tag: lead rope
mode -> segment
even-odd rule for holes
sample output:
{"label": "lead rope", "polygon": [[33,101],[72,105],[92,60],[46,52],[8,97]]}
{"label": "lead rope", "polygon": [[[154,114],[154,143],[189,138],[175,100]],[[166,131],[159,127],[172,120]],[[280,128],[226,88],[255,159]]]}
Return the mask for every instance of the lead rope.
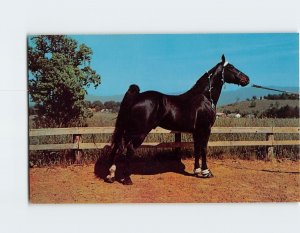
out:
{"label": "lead rope", "polygon": [[253,83],[252,87],[257,88],[259,88],[269,90],[280,92],[288,94],[298,95],[299,97],[299,93],[295,93],[293,92],[287,91],[276,89],[271,88],[258,85],[254,84]]}

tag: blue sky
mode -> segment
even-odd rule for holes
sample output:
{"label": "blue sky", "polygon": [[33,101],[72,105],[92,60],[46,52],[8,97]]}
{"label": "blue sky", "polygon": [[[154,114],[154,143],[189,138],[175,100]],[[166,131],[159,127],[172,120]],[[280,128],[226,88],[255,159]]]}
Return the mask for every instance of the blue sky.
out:
{"label": "blue sky", "polygon": [[[227,60],[250,77],[252,84],[284,87],[299,86],[299,35],[295,33],[288,34],[199,34],[121,35],[72,35],[79,43],[83,43],[90,47],[93,51],[91,66],[101,75],[102,83],[96,90],[92,88],[88,89],[88,94],[105,96],[109,95],[124,94],[130,84],[139,84],[141,91],[156,90],[167,93],[183,92],[190,88],[202,74],[218,63],[222,54],[225,54]],[[227,84],[225,90],[233,90],[240,87]]]}

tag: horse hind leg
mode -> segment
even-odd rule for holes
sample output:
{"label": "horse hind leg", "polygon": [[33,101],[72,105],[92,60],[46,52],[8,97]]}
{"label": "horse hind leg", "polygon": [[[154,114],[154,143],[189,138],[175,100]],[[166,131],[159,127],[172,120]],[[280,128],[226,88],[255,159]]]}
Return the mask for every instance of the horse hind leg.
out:
{"label": "horse hind leg", "polygon": [[109,169],[109,173],[104,180],[105,182],[109,183],[113,183],[115,180],[116,168],[116,159],[117,155],[121,154],[123,150],[122,150],[116,146],[114,146],[110,154],[109,159],[109,164],[110,168]]}
{"label": "horse hind leg", "polygon": [[122,184],[127,185],[132,185],[133,183],[130,177],[131,173],[131,161],[134,154],[134,148],[132,143],[130,141],[127,146],[127,150],[125,158],[125,162],[124,173],[124,177],[121,181]]}
{"label": "horse hind leg", "polygon": [[112,183],[116,180],[115,179],[116,166],[114,163],[109,169],[109,173],[106,177],[104,181],[108,183]]}
{"label": "horse hind leg", "polygon": [[147,134],[141,134],[133,137],[132,138],[127,144],[127,150],[125,158],[124,176],[124,177],[125,178],[120,181],[125,185],[132,185],[133,183],[130,177],[131,173],[132,173],[132,169],[131,167],[132,161],[131,161],[134,155],[135,149],[136,149],[141,145],[145,138]]}

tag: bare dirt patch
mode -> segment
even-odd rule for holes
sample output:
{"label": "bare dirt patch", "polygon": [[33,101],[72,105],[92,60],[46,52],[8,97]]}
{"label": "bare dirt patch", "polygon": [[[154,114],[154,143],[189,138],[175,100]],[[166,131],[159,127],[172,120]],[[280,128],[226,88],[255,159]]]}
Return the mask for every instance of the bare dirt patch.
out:
{"label": "bare dirt patch", "polygon": [[[300,201],[300,162],[289,161],[273,162],[238,160],[227,159],[221,160],[217,160],[209,159],[209,165],[215,177],[210,179],[204,179],[198,178],[176,171],[168,171],[168,169],[157,170],[157,172],[143,174],[136,172],[131,176],[135,185],[129,186],[125,186],[118,182],[111,184],[106,183],[95,175],[94,170],[95,165],[43,168],[32,168],[29,170],[30,188],[30,193],[29,197],[31,203],[196,203],[219,202],[293,202]],[[193,160],[182,160],[186,172],[191,173],[193,169]]]}

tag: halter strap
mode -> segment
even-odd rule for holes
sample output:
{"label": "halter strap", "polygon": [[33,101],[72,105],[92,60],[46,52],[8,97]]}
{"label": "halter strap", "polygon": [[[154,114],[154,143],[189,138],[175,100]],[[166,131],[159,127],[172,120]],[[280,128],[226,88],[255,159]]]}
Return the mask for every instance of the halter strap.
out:
{"label": "halter strap", "polygon": [[[212,89],[213,87],[211,85],[211,79],[212,73],[205,72],[208,74],[209,86],[209,92],[211,104],[213,109],[215,109],[216,106],[215,105],[212,98]],[[224,73],[225,67],[228,63],[227,61],[223,66],[222,72],[222,76],[221,80],[222,82],[222,86],[225,82],[225,80]]]}
{"label": "halter strap", "polygon": [[[225,66],[224,64],[222,71],[222,77],[221,82],[222,80],[222,86],[225,82],[225,79],[224,74]],[[227,65],[227,64],[226,63],[226,65]]]}
{"label": "halter strap", "polygon": [[207,71],[209,83],[209,92],[211,104],[213,109],[215,108],[215,106],[213,102],[212,95],[211,91],[212,92],[211,82],[211,78],[212,74],[209,74]]}
{"label": "halter strap", "polygon": [[223,64],[222,75],[222,79],[223,85],[225,82],[224,73],[225,67],[230,63],[227,61]]}

